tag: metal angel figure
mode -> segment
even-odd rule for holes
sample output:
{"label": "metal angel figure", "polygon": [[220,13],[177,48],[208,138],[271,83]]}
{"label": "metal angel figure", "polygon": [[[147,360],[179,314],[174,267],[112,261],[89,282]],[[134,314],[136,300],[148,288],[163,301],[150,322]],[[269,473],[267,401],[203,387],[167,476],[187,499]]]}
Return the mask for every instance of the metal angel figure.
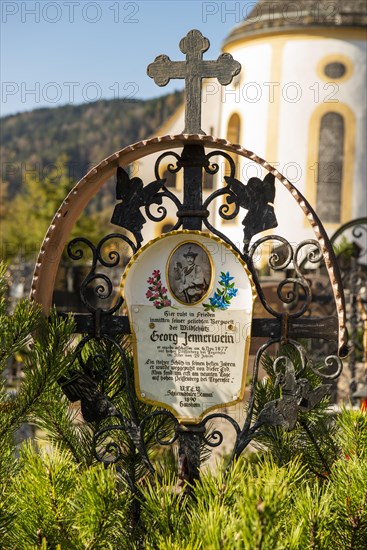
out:
{"label": "metal angel figure", "polygon": [[230,188],[231,194],[227,198],[227,203],[230,204],[234,203],[243,208],[247,209],[248,211],[242,223],[244,226],[244,242],[248,243],[254,235],[268,229],[277,227],[277,220],[274,211],[275,187],[275,176],[269,172],[265,177],[263,181],[256,177],[251,177],[246,185],[236,179],[229,176],[225,176],[225,180]]}
{"label": "metal angel figure", "polygon": [[111,220],[113,224],[124,228],[133,233],[139,246],[143,239],[141,231],[146,220],[140,211],[141,207],[154,203],[159,205],[162,204],[162,196],[156,195],[164,184],[165,180],[157,180],[149,184],[144,187],[141,179],[137,177],[131,179],[127,173],[123,168],[118,166],[116,176],[116,199],[123,201],[116,205]]}

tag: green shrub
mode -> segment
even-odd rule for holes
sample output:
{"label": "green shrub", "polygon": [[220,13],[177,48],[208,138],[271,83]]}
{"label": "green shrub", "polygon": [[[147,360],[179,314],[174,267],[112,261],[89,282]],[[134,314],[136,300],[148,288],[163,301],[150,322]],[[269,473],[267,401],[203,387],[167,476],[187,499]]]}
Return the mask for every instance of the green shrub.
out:
{"label": "green shrub", "polygon": [[[6,311],[4,279],[0,277],[0,367],[3,372],[13,354],[21,353],[24,358],[24,378],[15,396],[8,396],[4,378],[0,388],[0,546],[5,550],[53,549],[58,550],[110,549],[221,550],[245,549],[252,550],[311,549],[364,550],[367,546],[367,413],[344,409],[335,419],[328,414],[326,401],[306,417],[301,415],[294,432],[285,432],[277,427],[267,427],[260,431],[257,442],[260,446],[256,460],[242,455],[229,470],[205,471],[189,497],[178,488],[172,451],[166,460],[160,452],[156,452],[156,461],[164,461],[162,479],[149,474],[143,460],[124,432],[115,433],[124,455],[114,467],[99,464],[93,451],[93,437],[103,424],[81,422],[77,410],[71,409],[56,381],[73,366],[74,353],[70,345],[73,328],[71,321],[59,319],[54,312],[48,320],[43,319],[38,309],[25,301],[18,304],[11,316]],[[122,370],[116,350],[104,342],[91,344],[93,353],[106,353],[111,367],[103,388],[104,394],[113,397],[117,407],[123,412],[127,409]],[[32,422],[43,430],[46,438],[38,442],[25,442],[17,450],[13,435],[23,422]],[[269,372],[269,380],[258,385],[255,413],[261,410],[261,403],[277,396],[271,373],[272,358],[267,357],[263,365]],[[148,447],[154,449],[153,431],[160,425],[158,420],[145,435]],[[134,398],[137,413],[140,419],[151,410]],[[127,479],[135,481],[136,491],[132,493]]]}

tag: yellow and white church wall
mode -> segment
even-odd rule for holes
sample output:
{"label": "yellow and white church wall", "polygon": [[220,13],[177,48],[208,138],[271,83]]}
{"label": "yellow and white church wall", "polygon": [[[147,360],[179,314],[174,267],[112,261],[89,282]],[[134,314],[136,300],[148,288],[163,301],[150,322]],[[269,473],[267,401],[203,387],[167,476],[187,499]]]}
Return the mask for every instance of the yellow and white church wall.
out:
{"label": "yellow and white church wall", "polygon": [[[317,211],[330,235],[341,224],[354,218],[367,215],[366,154],[367,136],[366,65],[366,32],[360,28],[333,27],[317,28],[311,26],[297,30],[268,29],[236,39],[227,39],[223,51],[228,52],[241,63],[242,71],[229,86],[223,88],[211,80],[203,81],[202,127],[206,133],[236,142],[265,159],[294,184]],[[322,123],[328,113],[332,113],[344,130],[336,139],[342,140],[337,145],[342,153],[342,158],[336,159],[341,172],[340,201],[338,212],[331,216],[327,206],[318,199],[318,182],[320,178],[320,134]],[[279,225],[275,232],[296,243],[311,236],[309,226],[285,189],[277,185],[275,209]],[[236,177],[245,183],[252,176],[264,177],[264,173],[258,165],[246,159],[239,161]],[[157,131],[157,135],[180,133],[184,126],[184,112],[182,107],[164,126]],[[215,223],[222,226],[233,241],[240,243],[242,239],[242,216],[233,221],[223,221],[218,217]],[[139,164],[139,175],[146,184],[151,180],[155,158],[149,157]],[[152,227],[147,224],[146,231],[150,238],[156,237],[162,227]],[[221,160],[221,168],[214,185],[222,186],[225,165]],[[329,69],[339,64],[340,74],[335,77]],[[180,172],[176,179],[177,191],[182,185]],[[329,158],[329,171],[333,169],[333,154]],[[166,218],[176,218],[173,209]],[[334,199],[329,208],[336,208]]]}

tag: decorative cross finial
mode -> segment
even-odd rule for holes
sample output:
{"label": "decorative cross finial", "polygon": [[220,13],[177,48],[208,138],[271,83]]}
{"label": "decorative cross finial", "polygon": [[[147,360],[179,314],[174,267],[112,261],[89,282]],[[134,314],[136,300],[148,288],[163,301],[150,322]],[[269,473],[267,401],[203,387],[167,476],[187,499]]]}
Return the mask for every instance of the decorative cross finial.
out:
{"label": "decorative cross finial", "polygon": [[204,52],[208,50],[210,45],[209,40],[202,35],[200,31],[191,29],[185,37],[181,39],[179,46],[182,53],[186,54],[186,61],[171,61],[169,57],[165,55],[160,55],[156,57],[155,61],[148,66],[147,71],[148,75],[152,78],[158,86],[164,86],[169,82],[171,78],[181,79],[185,79],[186,106],[185,113],[185,125],[184,134],[205,134],[201,128],[201,80],[204,78],[216,78],[221,85],[227,85],[232,81],[233,77],[240,73],[241,67],[240,63],[234,60],[231,54],[227,53],[221,54],[216,61],[212,60],[206,61],[202,59]]}

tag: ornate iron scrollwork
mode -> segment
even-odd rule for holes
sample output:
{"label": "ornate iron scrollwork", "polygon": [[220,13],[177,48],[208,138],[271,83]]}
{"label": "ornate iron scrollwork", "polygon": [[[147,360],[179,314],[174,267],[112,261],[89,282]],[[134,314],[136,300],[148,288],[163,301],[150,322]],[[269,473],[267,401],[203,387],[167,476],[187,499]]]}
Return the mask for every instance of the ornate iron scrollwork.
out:
{"label": "ornate iron scrollwork", "polygon": [[[249,244],[253,236],[266,230],[277,227],[277,222],[274,210],[275,190],[275,179],[273,174],[269,173],[261,180],[256,177],[250,178],[246,185],[234,177],[235,173],[235,164],[233,158],[228,154],[221,151],[214,151],[205,156],[206,164],[204,168],[207,173],[212,174],[218,173],[219,169],[218,163],[211,164],[210,159],[214,156],[220,155],[228,161],[230,169],[230,176],[223,176],[227,185],[214,191],[205,201],[202,208],[208,209],[215,199],[223,195],[226,202],[219,207],[219,216],[225,220],[232,220],[236,218],[240,212],[240,208],[247,210],[242,223],[244,227],[244,250],[247,250]],[[214,228],[208,221],[204,221],[205,225],[215,234],[225,240],[225,236]],[[234,208],[230,211],[231,204]]]}
{"label": "ornate iron scrollwork", "polygon": [[362,376],[357,370],[358,357],[360,362],[365,361],[365,368],[367,364],[367,272],[366,260],[367,256],[367,218],[358,218],[341,226],[332,236],[330,240],[335,249],[341,273],[344,288],[346,292],[350,339],[352,346],[352,350],[348,358],[348,365],[351,377],[349,385],[349,389],[351,402],[355,404],[359,395],[367,396],[367,375],[364,367]]}
{"label": "ornate iron scrollwork", "polygon": [[[121,201],[115,208],[111,221],[134,235],[137,245],[126,235],[114,233],[103,238],[96,246],[84,238],[74,239],[68,246],[69,256],[74,260],[82,259],[85,246],[92,254],[91,270],[79,288],[83,302],[95,321],[88,325],[88,334],[79,345],[78,355],[80,368],[72,371],[70,379],[60,381],[65,392],[71,400],[81,399],[84,420],[101,423],[94,437],[95,455],[100,462],[120,464],[123,450],[113,434],[124,433],[141,457],[148,471],[154,472],[154,467],[148,455],[146,435],[148,428],[152,426],[156,443],[167,447],[180,440],[180,477],[194,479],[197,475],[198,462],[188,463],[184,449],[190,449],[191,442],[201,442],[209,448],[220,447],[225,437],[217,426],[207,435],[206,430],[213,420],[223,420],[230,423],[235,433],[235,441],[231,461],[242,453],[263,426],[280,426],[287,430],[293,430],[301,414],[311,410],[329,393],[330,381],[340,376],[341,360],[334,356],[328,357],[322,370],[314,367],[304,348],[296,339],[298,334],[312,336],[310,325],[302,321],[312,301],[312,291],[304,261],[316,265],[323,257],[317,240],[306,240],[294,248],[284,237],[273,235],[261,237],[249,247],[250,240],[255,235],[278,225],[274,210],[275,184],[273,174],[269,173],[263,179],[251,178],[246,185],[235,178],[235,163],[230,155],[221,151],[199,154],[191,160],[183,155],[168,151],[159,156],[154,167],[155,181],[145,186],[140,178],[130,178],[122,168],[117,168],[117,198]],[[232,246],[247,264],[252,274],[260,302],[272,319],[262,319],[258,329],[254,318],[254,331],[269,339],[258,350],[255,358],[250,395],[243,427],[225,412],[209,414],[191,430],[185,431],[171,412],[161,409],[151,411],[140,417],[134,402],[127,353],[118,341],[117,335],[130,332],[125,315],[116,315],[123,305],[121,296],[104,309],[95,305],[90,295],[91,287],[96,301],[110,299],[114,289],[113,278],[106,273],[118,267],[121,275],[123,262],[120,252],[106,245],[115,241],[123,241],[133,255],[138,250],[142,241],[142,228],[148,219],[154,222],[162,221],[168,213],[162,202],[165,198],[176,208],[177,221],[172,229],[182,228],[184,216],[199,218],[201,223]],[[220,154],[229,163],[230,175],[224,177],[225,185],[213,192],[193,210],[188,211],[176,194],[165,186],[165,181],[160,174],[161,161],[170,156],[175,160],[167,166],[168,172],[175,173],[188,166],[195,166],[201,173],[218,174],[220,164],[211,160]],[[254,416],[255,398],[260,366],[264,353],[275,344],[289,344],[299,355],[301,367],[297,371],[291,359],[281,356],[274,363],[273,367],[280,395],[267,403],[260,413]],[[127,396],[128,412],[119,410],[114,404],[114,398],[103,393],[103,381],[109,361],[99,352],[84,360],[81,351],[90,339],[109,342],[118,352],[124,372],[124,385],[120,388]],[[276,284],[277,304],[268,300],[254,265],[257,253],[261,246],[271,244],[272,248],[268,262],[270,269],[278,272],[293,269],[294,276],[287,276]],[[246,210],[242,223],[244,227],[244,250],[240,251],[231,240],[209,221],[209,208],[219,196],[227,201],[219,206],[219,216],[224,219],[231,219],[239,215],[241,209]],[[335,337],[335,325],[327,323],[317,328],[323,338]],[[317,374],[321,383],[311,384],[306,372]],[[150,209],[155,205],[159,208],[154,215]]]}
{"label": "ornate iron scrollwork", "polygon": [[[89,272],[80,285],[80,295],[82,302],[87,310],[96,315],[99,309],[104,314],[112,314],[119,310],[122,304],[122,299],[118,296],[114,303],[110,306],[106,308],[100,307],[100,300],[105,301],[111,298],[115,290],[111,279],[101,268],[107,269],[116,268],[119,264],[122,269],[122,255],[116,248],[116,243],[119,242],[126,244],[133,254],[137,251],[137,246],[125,235],[118,233],[112,233],[102,238],[96,247],[90,240],[83,237],[78,237],[69,242],[67,246],[67,254],[72,260],[77,261],[83,260],[88,249],[92,255],[92,261]],[[104,255],[107,247],[107,257]],[[97,271],[98,264],[100,266]]]}

